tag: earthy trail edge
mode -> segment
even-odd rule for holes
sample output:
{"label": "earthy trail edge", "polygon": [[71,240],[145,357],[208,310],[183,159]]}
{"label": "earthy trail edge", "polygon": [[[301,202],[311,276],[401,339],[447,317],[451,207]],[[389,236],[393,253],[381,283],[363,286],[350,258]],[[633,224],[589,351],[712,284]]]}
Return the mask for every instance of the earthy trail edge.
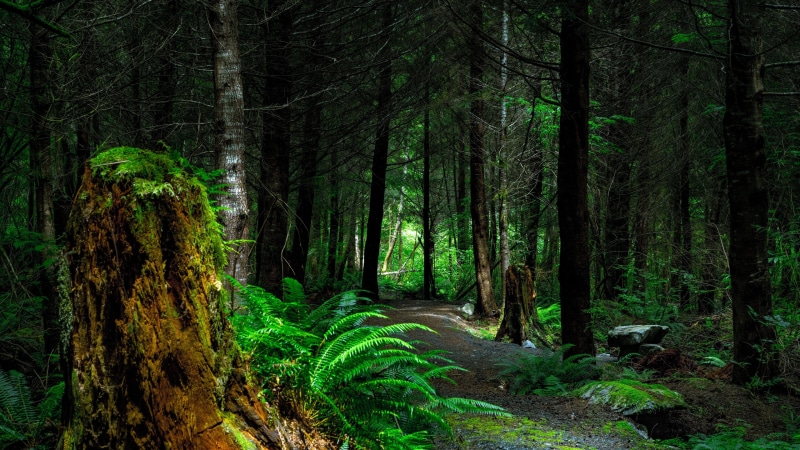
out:
{"label": "earthy trail edge", "polygon": [[469,372],[452,372],[451,377],[458,384],[440,383],[437,387],[442,395],[478,399],[501,406],[514,415],[513,419],[481,417],[454,424],[454,439],[438,439],[436,449],[500,449],[575,448],[583,449],[614,450],[640,448],[649,443],[631,431],[622,437],[614,427],[623,417],[577,399],[528,395],[518,396],[510,394],[496,377],[499,370],[496,364],[504,359],[514,358],[518,352],[527,351],[516,345],[478,338],[467,331],[471,326],[462,316],[459,306],[431,301],[404,300],[384,302],[397,309],[386,311],[392,322],[413,322],[425,325],[435,330],[438,334],[416,331],[409,333],[409,338],[427,342],[425,349],[441,349],[449,352],[448,357]]}

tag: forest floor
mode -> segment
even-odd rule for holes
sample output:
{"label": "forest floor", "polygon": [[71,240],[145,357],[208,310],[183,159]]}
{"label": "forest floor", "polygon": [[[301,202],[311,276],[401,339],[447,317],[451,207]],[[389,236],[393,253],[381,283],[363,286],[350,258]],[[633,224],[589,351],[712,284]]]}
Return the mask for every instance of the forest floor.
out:
{"label": "forest floor", "polygon": [[[435,330],[438,334],[416,330],[409,334],[409,338],[426,342],[425,350],[440,349],[448,352],[447,357],[466,370],[450,372],[450,378],[458,384],[439,383],[436,388],[444,397],[460,397],[486,401],[505,408],[514,417],[470,416],[451,416],[448,420],[453,429],[454,435],[438,437],[436,449],[615,449],[657,449],[670,447],[658,441],[645,438],[621,415],[578,398],[529,395],[515,395],[509,392],[498,377],[498,363],[511,360],[521,351],[530,351],[513,344],[482,338],[496,328],[496,321],[467,321],[457,305],[429,301],[407,300],[383,300],[394,309],[386,312],[392,322],[411,322],[423,324]],[[673,412],[670,418],[670,432],[678,436],[717,433],[720,425],[729,427],[746,426],[748,439],[787,432],[787,417],[794,418],[800,404],[795,396],[760,396],[722,380],[713,380],[685,374],[650,379],[682,394],[688,406],[685,410]]]}

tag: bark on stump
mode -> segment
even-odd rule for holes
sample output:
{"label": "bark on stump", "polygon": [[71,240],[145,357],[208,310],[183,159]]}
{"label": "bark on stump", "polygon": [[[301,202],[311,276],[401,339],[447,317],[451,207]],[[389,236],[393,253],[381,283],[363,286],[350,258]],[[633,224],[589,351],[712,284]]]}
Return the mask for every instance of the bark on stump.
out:
{"label": "bark on stump", "polygon": [[526,266],[510,266],[505,273],[506,281],[506,299],[503,309],[502,318],[495,338],[498,342],[507,336],[514,344],[522,345],[526,340],[535,339],[540,345],[549,346],[543,329],[540,323],[535,301],[536,295],[531,270]]}
{"label": "bark on stump", "polygon": [[63,317],[71,345],[71,372],[66,378],[75,403],[60,448],[126,449],[139,448],[155,449],[333,448],[319,433],[279,418],[257,398],[257,391],[249,387],[226,315],[228,301],[219,276],[225,264],[221,233],[202,184],[175,166],[168,157],[132,148],[116,148],[100,155],[87,165],[82,186],[75,199],[68,226],[67,249],[71,279],[71,317]]}

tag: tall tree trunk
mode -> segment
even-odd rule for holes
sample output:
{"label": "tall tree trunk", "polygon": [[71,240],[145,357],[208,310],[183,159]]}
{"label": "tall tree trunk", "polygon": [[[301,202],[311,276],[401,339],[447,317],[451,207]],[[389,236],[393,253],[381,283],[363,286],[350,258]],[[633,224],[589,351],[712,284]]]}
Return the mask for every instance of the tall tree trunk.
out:
{"label": "tall tree trunk", "polygon": [[40,261],[42,269],[39,275],[37,294],[42,297],[42,316],[44,332],[44,353],[47,357],[58,353],[59,334],[58,329],[58,297],[55,289],[56,279],[54,267],[48,263],[55,255],[55,228],[53,194],[53,161],[51,149],[51,132],[49,121],[51,103],[50,68],[53,52],[48,30],[33,24],[29,56],[30,78],[30,95],[32,110],[32,127],[29,145],[30,162],[33,178],[31,191],[35,199],[35,219],[33,229],[40,233],[43,244]]}
{"label": "tall tree trunk", "polygon": [[[605,158],[605,173],[608,194],[603,237],[604,278],[601,293],[604,299],[616,299],[620,293],[626,290],[625,276],[627,269],[631,240],[629,231],[631,192],[630,179],[633,160],[633,147],[631,143],[632,125],[624,119],[618,118],[607,125],[607,138],[610,149]],[[613,53],[616,57],[609,68],[609,80],[605,87],[612,112],[608,116],[618,115],[625,117],[631,117],[634,109],[632,103],[632,87],[631,62],[627,59],[625,43],[619,43]],[[615,0],[604,5],[610,14],[609,27],[619,34],[631,34],[630,18],[632,14],[631,2],[626,0]]]}
{"label": "tall tree trunk", "polygon": [[469,230],[469,224],[467,220],[466,201],[467,203],[467,174],[466,147],[462,142],[454,155],[455,183],[456,238],[457,258],[457,262],[460,267],[464,262],[466,253],[468,252],[470,247]]}
{"label": "tall tree trunk", "polygon": [[[403,185],[401,185],[396,218],[392,233],[389,241],[387,250],[382,267],[381,272],[388,272],[388,265],[396,244],[400,238],[402,229],[403,211],[403,207],[406,190],[405,189],[405,178],[408,172],[408,161],[403,166]],[[402,258],[402,252],[400,252],[399,257]]]}
{"label": "tall tree trunk", "polygon": [[243,285],[247,285],[249,266],[249,246],[242,241],[249,239],[249,211],[247,194],[244,128],[244,106],[238,38],[237,0],[214,0],[209,7],[209,19],[213,49],[214,99],[214,124],[216,167],[225,171],[220,181],[224,186],[224,193],[218,197],[217,202],[221,208],[220,221],[224,230],[225,240],[229,242],[228,263],[225,272]]}
{"label": "tall tree trunk", "polygon": [[295,223],[293,235],[291,257],[292,271],[297,279],[304,285],[306,276],[306,262],[308,257],[310,240],[310,231],[313,218],[315,191],[315,179],[317,175],[317,157],[319,151],[321,136],[321,125],[322,109],[318,97],[313,97],[306,113],[305,120],[305,138],[302,149],[300,176],[298,190],[298,204],[295,216]]}
{"label": "tall tree trunk", "polygon": [[[320,72],[317,68],[323,65],[325,57],[319,51],[325,38],[316,31],[316,39],[309,43],[309,53],[305,60],[305,71],[309,72],[309,89],[317,92],[309,97],[305,112],[303,130],[303,140],[301,145],[300,170],[298,185],[298,193],[291,252],[291,268],[297,280],[305,285],[306,275],[306,266],[310,248],[310,233],[314,216],[316,180],[318,173],[318,159],[321,154],[321,150],[323,102],[323,90],[324,80]],[[320,14],[315,14],[307,24],[306,32],[310,30],[320,30],[320,26],[323,19]],[[312,0],[312,10],[317,11],[324,4],[324,0]]]}
{"label": "tall tree trunk", "polygon": [[[219,449],[334,448],[320,434],[303,423],[279,417],[274,409],[267,409],[247,380],[243,358],[239,357],[227,317],[227,294],[220,277],[225,261],[221,236],[203,186],[176,167],[167,157],[126,147],[101,154],[85,172],[83,183],[70,217],[66,246],[71,277],[71,331],[70,380],[74,380],[74,409],[62,448],[111,448],[118,449],[151,448]],[[135,177],[144,177],[154,185],[171,187],[157,192],[142,192],[134,183]]]}
{"label": "tall tree trunk", "polygon": [[690,139],[688,127],[689,121],[689,94],[688,73],[689,69],[688,58],[682,56],[679,65],[681,74],[685,81],[681,91],[679,101],[680,115],[678,121],[678,155],[680,167],[675,185],[673,196],[675,223],[673,241],[673,246],[677,259],[677,271],[673,272],[672,288],[677,290],[680,308],[684,309],[689,306],[691,295],[689,277],[691,273],[692,259],[691,249],[692,237],[689,202],[690,198],[690,190],[689,179],[691,158]]}
{"label": "tall tree trunk", "polygon": [[[500,90],[502,95],[500,117],[500,139],[498,151],[498,223],[500,266],[501,281],[502,304],[505,304],[506,292],[506,273],[509,267],[510,261],[509,234],[508,177],[507,173],[508,159],[508,153],[506,146],[508,131],[507,117],[508,111],[506,96],[508,81],[508,53],[503,50],[501,59],[500,76]],[[509,33],[509,18],[507,1],[503,1],[502,18],[502,41],[504,46],[508,47]]]}
{"label": "tall tree trunk", "polygon": [[[712,184],[711,196],[708,200],[710,204],[705,207],[704,240],[705,253],[701,262],[701,272],[700,291],[698,295],[698,313],[709,314],[714,311],[719,284],[719,273],[725,273],[729,271],[729,267],[717,268],[718,260],[726,261],[720,255],[725,250],[720,238],[720,219],[722,208],[726,202],[725,175],[715,171],[708,174]],[[727,303],[723,296],[723,307]]]}
{"label": "tall tree trunk", "polygon": [[535,111],[536,103],[535,98],[531,106],[531,116],[525,143],[523,150],[527,147],[528,143],[532,141],[532,151],[529,162],[532,173],[530,193],[526,199],[529,206],[526,228],[527,249],[525,255],[525,265],[530,269],[535,282],[539,246],[538,246],[541,215],[542,197],[544,182],[543,149],[539,140],[541,124],[536,118]]}
{"label": "tall tree trunk", "polygon": [[291,91],[290,38],[292,27],[292,12],[283,1],[270,2],[270,20],[262,27],[265,36],[264,57],[266,75],[262,88],[263,107],[261,114],[262,119],[261,152],[261,180],[258,191],[258,224],[256,265],[259,285],[275,295],[281,296],[283,277],[293,276],[288,263],[288,217],[290,142]]}
{"label": "tall tree trunk", "polygon": [[756,376],[768,380],[777,373],[772,344],[775,340],[775,330],[765,322],[765,317],[772,314],[772,299],[767,257],[767,236],[769,203],[766,170],[765,138],[763,124],[764,71],[765,67],[761,29],[763,3],[757,0],[729,0],[729,63],[726,80],[726,112],[723,118],[730,213],[730,250],[729,254],[733,305],[734,365],[733,380],[743,385]]}
{"label": "tall tree trunk", "polygon": [[392,2],[386,2],[382,9],[382,34],[385,39],[380,53],[379,84],[377,102],[377,110],[378,124],[372,164],[369,209],[366,230],[366,239],[364,247],[364,260],[362,278],[362,287],[373,300],[378,299],[378,269],[385,196],[386,176],[390,135],[391,109],[392,93],[391,89],[392,77],[390,47],[391,26],[393,21]]}
{"label": "tall tree trunk", "polygon": [[634,263],[637,277],[635,289],[645,293],[647,286],[647,258],[649,249],[650,237],[650,206],[652,201],[650,194],[650,168],[648,159],[645,159],[640,162],[635,178],[636,190],[638,194],[636,200],[636,209],[637,213],[634,223],[634,238],[633,247]]}
{"label": "tall tree trunk", "polygon": [[483,21],[482,0],[472,1],[470,8],[470,14],[474,32],[470,39],[470,83],[469,90],[471,98],[470,139],[470,213],[472,221],[472,234],[477,293],[478,300],[475,309],[475,315],[494,315],[499,313],[492,287],[488,232],[489,226],[487,214],[484,174],[484,135],[485,131],[484,116],[484,103],[479,94],[483,87],[483,72],[484,58],[479,31],[482,30]]}
{"label": "tall tree trunk", "polygon": [[422,182],[423,204],[422,216],[423,228],[423,300],[430,300],[435,293],[435,280],[433,270],[434,247],[433,232],[430,209],[431,205],[430,167],[431,163],[430,128],[430,79],[425,80],[425,99],[426,103],[423,120],[423,178]]}
{"label": "tall tree trunk", "polygon": [[164,41],[164,47],[158,63],[158,82],[155,101],[159,104],[154,114],[154,126],[152,134],[153,149],[160,149],[166,144],[171,131],[171,119],[177,86],[176,66],[172,61],[174,49],[172,34],[178,26],[173,23],[179,12],[178,0],[169,1],[163,9],[162,17],[163,23],[170,24],[163,36]]}
{"label": "tall tree trunk", "polygon": [[332,283],[336,276],[336,270],[338,258],[340,226],[342,215],[340,204],[340,195],[338,165],[338,154],[335,149],[331,154],[330,185],[329,221],[327,243],[327,266],[326,278]]}
{"label": "tall tree trunk", "polygon": [[588,153],[589,61],[590,51],[588,35],[588,0],[569,0],[562,18],[560,39],[561,43],[561,104],[557,190],[558,217],[561,245],[559,272],[562,330],[562,343],[574,345],[566,354],[584,353],[593,355],[595,351],[589,313],[590,303],[590,267],[588,241],[588,211],[587,200]]}

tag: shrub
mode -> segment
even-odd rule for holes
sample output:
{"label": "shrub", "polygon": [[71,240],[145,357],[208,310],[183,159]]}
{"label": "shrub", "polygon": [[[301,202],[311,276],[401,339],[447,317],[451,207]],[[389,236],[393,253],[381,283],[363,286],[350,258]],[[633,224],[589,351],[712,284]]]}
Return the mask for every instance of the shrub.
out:
{"label": "shrub", "polygon": [[265,393],[279,404],[302,398],[306,404],[323,410],[317,417],[333,417],[333,422],[327,425],[344,434],[351,446],[367,448],[420,448],[420,443],[434,428],[449,430],[442,414],[449,412],[464,412],[490,414],[505,414],[501,408],[487,403],[469,399],[440,397],[432,385],[434,379],[449,380],[447,372],[460,369],[438,351],[417,352],[417,342],[404,340],[403,333],[412,330],[432,330],[419,324],[405,323],[381,326],[369,324],[377,319],[387,319],[382,313],[383,306],[371,304],[355,292],[348,292],[334,297],[313,309],[305,302],[302,290],[294,280],[285,280],[284,302],[257,286],[239,287],[251,313],[233,317],[239,343],[251,356],[252,367],[265,384]]}
{"label": "shrub", "polygon": [[559,395],[577,387],[597,376],[597,371],[594,357],[584,354],[573,355],[565,359],[563,355],[572,345],[564,345],[560,350],[540,357],[530,353],[521,353],[512,361],[506,361],[497,365],[501,367],[500,378],[509,382],[511,391],[520,394],[534,393],[540,395]]}

